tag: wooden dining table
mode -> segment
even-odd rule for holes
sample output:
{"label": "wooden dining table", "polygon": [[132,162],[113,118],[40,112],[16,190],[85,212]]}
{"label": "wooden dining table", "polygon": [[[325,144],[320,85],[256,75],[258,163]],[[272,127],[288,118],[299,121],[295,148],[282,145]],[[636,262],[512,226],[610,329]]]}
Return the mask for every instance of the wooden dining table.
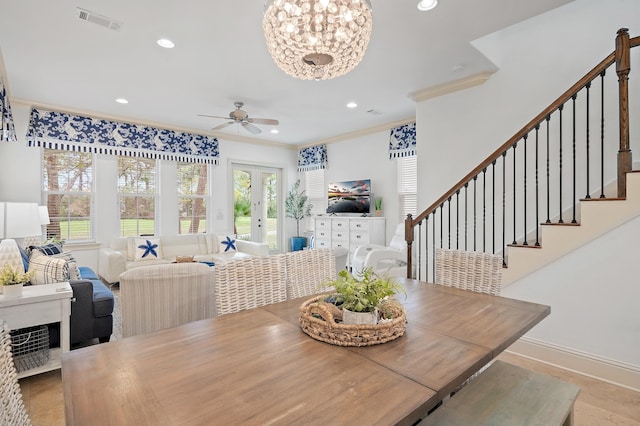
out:
{"label": "wooden dining table", "polygon": [[66,423],[70,425],[279,425],[355,425],[411,425],[474,373],[508,347],[550,313],[550,306],[455,289],[409,279],[401,279],[407,294],[396,296],[406,309],[407,327],[404,335],[390,342],[366,347],[340,347],[314,340],[300,330],[299,307],[306,298],[296,299],[99,345],[74,350],[63,355],[62,368]]}

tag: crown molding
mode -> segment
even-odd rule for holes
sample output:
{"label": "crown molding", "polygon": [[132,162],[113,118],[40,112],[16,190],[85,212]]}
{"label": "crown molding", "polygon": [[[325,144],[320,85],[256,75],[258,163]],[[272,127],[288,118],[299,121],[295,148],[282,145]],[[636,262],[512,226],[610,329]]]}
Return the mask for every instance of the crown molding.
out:
{"label": "crown molding", "polygon": [[310,143],[297,145],[297,149],[302,149],[304,148],[322,144],[332,144],[359,137],[364,136],[383,131],[388,131],[392,128],[415,122],[416,120],[415,116],[403,119],[364,129],[344,134]]}
{"label": "crown molding", "polygon": [[191,133],[214,137],[221,141],[231,141],[263,146],[268,146],[293,150],[298,150],[295,145],[288,144],[260,139],[249,138],[242,136],[190,128],[168,125],[165,123],[143,120],[133,120],[129,117],[120,116],[94,112],[95,111],[82,110],[55,105],[40,103],[18,98],[12,98],[10,102],[30,107],[39,108],[72,114],[83,115],[101,119],[117,121],[133,124],[154,127],[181,132]]}
{"label": "crown molding", "polygon": [[493,73],[491,72],[484,72],[447,83],[430,87],[426,89],[414,92],[409,94],[409,97],[416,102],[418,102],[456,92],[462,90],[480,85],[484,83],[490,78]]}

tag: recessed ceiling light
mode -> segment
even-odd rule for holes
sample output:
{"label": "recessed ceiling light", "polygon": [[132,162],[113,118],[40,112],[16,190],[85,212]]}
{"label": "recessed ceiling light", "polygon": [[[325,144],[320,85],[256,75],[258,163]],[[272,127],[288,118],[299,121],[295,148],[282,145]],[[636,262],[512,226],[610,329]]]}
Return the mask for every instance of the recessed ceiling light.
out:
{"label": "recessed ceiling light", "polygon": [[423,11],[428,11],[436,7],[439,1],[435,0],[420,0],[417,5],[418,10]]}
{"label": "recessed ceiling light", "polygon": [[168,39],[163,38],[158,40],[157,39],[157,44],[162,47],[165,48],[173,48],[175,45],[172,41]]}
{"label": "recessed ceiling light", "polygon": [[117,98],[116,101],[117,103],[124,104],[128,104],[128,100],[124,98]]}
{"label": "recessed ceiling light", "polygon": [[349,108],[356,108],[358,106],[356,102],[350,102],[345,105]]}
{"label": "recessed ceiling light", "polygon": [[272,129],[271,128],[270,133],[274,134],[278,134],[279,132],[279,130],[277,129]]}

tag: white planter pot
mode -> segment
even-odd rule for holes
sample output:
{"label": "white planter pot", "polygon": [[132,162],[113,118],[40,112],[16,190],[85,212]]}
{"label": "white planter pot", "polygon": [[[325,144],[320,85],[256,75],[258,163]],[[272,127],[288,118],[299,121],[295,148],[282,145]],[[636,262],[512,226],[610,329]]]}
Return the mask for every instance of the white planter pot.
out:
{"label": "white planter pot", "polygon": [[19,297],[22,295],[23,285],[21,282],[20,284],[10,285],[3,286],[4,296],[6,298],[14,298]]}
{"label": "white planter pot", "polygon": [[343,324],[369,324],[373,325],[377,324],[377,310],[373,312],[354,312],[343,308]]}

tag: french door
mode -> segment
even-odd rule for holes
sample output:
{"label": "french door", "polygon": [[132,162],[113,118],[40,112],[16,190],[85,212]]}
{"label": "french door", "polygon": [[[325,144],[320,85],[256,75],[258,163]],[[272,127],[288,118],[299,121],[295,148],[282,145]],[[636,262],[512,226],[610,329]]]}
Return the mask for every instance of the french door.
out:
{"label": "french door", "polygon": [[244,240],[267,243],[271,252],[276,253],[280,252],[280,239],[281,219],[279,194],[281,194],[281,179],[282,169],[235,163],[232,166],[233,174],[234,202],[234,225],[237,238]]}

